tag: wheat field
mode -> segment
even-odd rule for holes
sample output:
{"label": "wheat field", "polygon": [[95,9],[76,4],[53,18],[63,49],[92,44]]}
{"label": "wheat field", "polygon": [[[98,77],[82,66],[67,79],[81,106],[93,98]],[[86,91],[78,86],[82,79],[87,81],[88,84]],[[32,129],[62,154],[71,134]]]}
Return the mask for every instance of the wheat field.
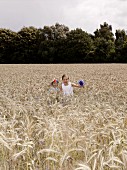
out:
{"label": "wheat field", "polygon": [[[117,170],[127,170],[127,65],[123,64],[84,64],[74,65],[0,65],[0,170]],[[55,95],[49,95],[48,90],[50,82],[54,77],[59,79],[61,82],[61,76],[65,73],[69,75],[71,82],[76,82],[81,79],[86,80],[85,88],[79,89],[75,88],[73,98],[66,99],[60,94],[58,102]]]}

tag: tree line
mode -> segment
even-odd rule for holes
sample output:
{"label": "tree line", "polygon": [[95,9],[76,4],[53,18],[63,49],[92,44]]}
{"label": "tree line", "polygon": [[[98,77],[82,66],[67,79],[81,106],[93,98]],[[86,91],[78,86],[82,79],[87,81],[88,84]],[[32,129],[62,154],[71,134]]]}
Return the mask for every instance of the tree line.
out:
{"label": "tree line", "polygon": [[127,63],[127,35],[125,30],[121,30],[119,29],[115,31],[115,36],[112,31],[112,26],[105,22],[98,28],[100,29],[96,29],[94,33],[90,34],[83,30],[78,28],[74,30],[70,30],[67,26],[57,23],[52,26],[46,26],[38,29],[34,27],[23,27],[19,32],[15,32],[11,30],[7,29],[0,28],[0,64],[9,64],[13,63],[16,64],[21,63],[19,64],[36,63]]}

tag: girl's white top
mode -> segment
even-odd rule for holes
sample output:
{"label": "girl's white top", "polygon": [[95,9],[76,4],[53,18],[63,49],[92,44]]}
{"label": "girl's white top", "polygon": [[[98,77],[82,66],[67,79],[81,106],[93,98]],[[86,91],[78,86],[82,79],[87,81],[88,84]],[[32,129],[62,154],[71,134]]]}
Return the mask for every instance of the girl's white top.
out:
{"label": "girl's white top", "polygon": [[66,87],[63,82],[62,84],[62,88],[64,95],[73,95],[73,88],[71,83],[70,81]]}

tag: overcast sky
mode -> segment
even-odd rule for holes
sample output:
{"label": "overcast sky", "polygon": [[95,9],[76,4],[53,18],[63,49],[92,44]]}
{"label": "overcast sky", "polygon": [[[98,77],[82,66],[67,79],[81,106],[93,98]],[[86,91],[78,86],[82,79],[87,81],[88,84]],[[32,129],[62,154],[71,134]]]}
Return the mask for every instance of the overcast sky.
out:
{"label": "overcast sky", "polygon": [[0,27],[4,28],[8,28],[13,30],[16,31],[20,30],[23,26],[33,26],[38,27],[36,28],[42,27],[45,25],[52,25],[59,21],[60,24],[64,24],[67,25],[71,29],[78,28],[76,27],[81,28],[86,31],[90,33],[92,33],[97,29],[95,28],[99,28],[99,25],[106,21],[107,22],[113,26],[113,30],[118,29],[123,29],[127,30],[127,0],[0,0]]}

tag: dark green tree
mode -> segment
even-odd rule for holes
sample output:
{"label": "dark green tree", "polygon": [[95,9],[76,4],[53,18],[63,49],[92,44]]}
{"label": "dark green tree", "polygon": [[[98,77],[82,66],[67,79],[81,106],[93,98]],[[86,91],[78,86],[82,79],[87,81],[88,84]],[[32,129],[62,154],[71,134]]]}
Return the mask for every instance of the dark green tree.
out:
{"label": "dark green tree", "polygon": [[100,28],[95,30],[94,34],[89,34],[81,29],[77,29],[69,31],[69,29],[67,26],[57,23],[52,26],[44,26],[44,29],[40,28],[38,29],[34,27],[23,27],[19,32],[15,32],[8,29],[0,28],[0,63],[96,63],[113,62],[117,62],[127,63],[127,35],[125,30],[116,30],[115,38],[112,31],[112,26],[104,22],[104,24],[100,25]]}
{"label": "dark green tree", "polygon": [[26,27],[22,28],[17,34],[19,38],[20,36],[20,38],[15,40],[15,43],[17,43],[16,48],[16,50],[14,54],[15,58],[14,60],[19,63],[36,63],[37,61],[38,46],[38,42],[37,35],[38,29],[33,27]]}
{"label": "dark green tree", "polygon": [[13,56],[15,46],[13,46],[14,40],[17,36],[17,33],[14,32],[8,29],[0,29],[0,63],[12,63],[12,54]]}
{"label": "dark green tree", "polygon": [[121,54],[122,58],[121,58],[120,62],[125,63],[127,63],[127,40],[126,40],[123,45],[122,53]]}
{"label": "dark green tree", "polygon": [[39,29],[38,34],[38,41],[39,47],[38,51],[39,61],[41,63],[57,63],[59,62],[58,55],[59,57],[58,53],[59,43],[61,43],[61,41],[64,41],[67,37],[68,31],[69,33],[69,28],[67,26],[56,23],[55,25],[48,27],[50,26],[44,26],[44,28],[43,29]]}
{"label": "dark green tree", "polygon": [[126,56],[125,58],[126,54],[126,51],[125,53],[126,49],[126,45],[127,37],[125,30],[116,30],[115,37],[116,35],[115,44],[115,49],[116,53],[115,54],[115,61],[118,62],[123,62],[127,61]]}
{"label": "dark green tree", "polygon": [[103,25],[100,25],[100,29],[98,29],[94,32],[95,38],[103,38],[107,40],[107,41],[110,40],[114,41],[114,35],[112,31],[112,26],[111,25],[107,25],[109,24],[105,22],[104,23]]}
{"label": "dark green tree", "polygon": [[95,35],[94,40],[95,50],[94,55],[95,53],[96,62],[102,63],[105,62],[114,62],[115,48],[114,41],[114,37],[112,31],[112,26],[107,24],[105,21],[103,25],[100,25],[100,29],[97,29],[94,33]]}
{"label": "dark green tree", "polygon": [[[93,41],[92,39],[87,32],[86,32],[81,29],[76,28],[78,29],[70,31],[67,35],[67,37],[64,41],[63,46],[64,47],[60,48],[61,52],[59,55],[60,58],[60,56],[62,57],[61,60],[64,60],[65,63],[74,63],[89,62],[88,54],[93,50]],[[60,52],[58,48],[58,53]]]}

